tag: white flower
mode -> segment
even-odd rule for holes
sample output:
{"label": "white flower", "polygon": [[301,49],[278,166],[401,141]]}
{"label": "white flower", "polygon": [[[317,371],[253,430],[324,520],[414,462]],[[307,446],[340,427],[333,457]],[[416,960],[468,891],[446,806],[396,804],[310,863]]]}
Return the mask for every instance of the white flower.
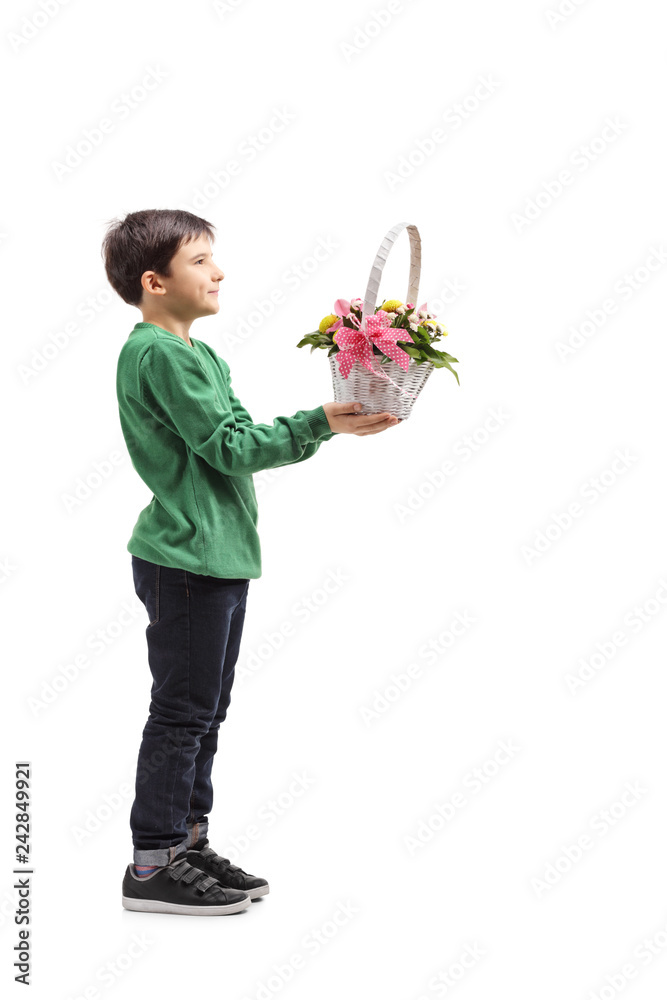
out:
{"label": "white flower", "polygon": [[396,309],[396,313],[399,315],[404,315],[407,310],[405,305],[401,305]]}
{"label": "white flower", "polygon": [[422,309],[418,311],[418,316],[420,319],[424,319],[428,318],[428,314],[427,311]]}
{"label": "white flower", "polygon": [[410,321],[409,324],[410,329],[414,330],[412,331],[416,331],[419,329],[419,325],[417,323]]}

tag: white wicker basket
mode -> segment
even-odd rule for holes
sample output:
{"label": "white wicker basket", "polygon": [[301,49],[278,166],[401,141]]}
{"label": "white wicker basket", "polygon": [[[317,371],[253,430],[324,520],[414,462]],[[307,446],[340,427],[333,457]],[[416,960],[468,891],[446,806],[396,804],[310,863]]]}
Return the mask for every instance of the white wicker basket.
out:
{"label": "white wicker basket", "polygon": [[[407,419],[418,396],[434,368],[431,362],[418,362],[410,357],[408,371],[404,370],[390,358],[373,353],[373,364],[391,378],[397,385],[375,375],[359,361],[354,361],[347,378],[340,374],[337,361],[340,351],[329,357],[335,402],[358,401],[362,403],[361,413],[368,414],[387,411],[401,419]],[[418,307],[419,282],[421,266],[421,241],[417,227],[413,224],[399,223],[388,232],[381,244],[372,267],[365,295],[362,318],[374,314],[382,272],[390,250],[401,231],[407,229],[410,241],[410,274],[406,302],[412,302]]]}

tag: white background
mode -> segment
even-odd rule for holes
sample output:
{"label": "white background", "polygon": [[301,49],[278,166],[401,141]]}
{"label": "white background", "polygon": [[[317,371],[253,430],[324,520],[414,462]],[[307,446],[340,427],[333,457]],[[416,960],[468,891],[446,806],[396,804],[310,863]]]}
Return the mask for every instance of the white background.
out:
{"label": "white background", "polygon": [[[667,984],[665,656],[667,569],[665,518],[665,47],[655,4],[609,2],[537,2],[269,3],[91,3],[26,2],[3,7],[4,173],[0,252],[4,282],[2,394],[7,468],[1,548],[8,728],[3,728],[0,901],[3,978],[14,977],[14,762],[32,763],[32,996],[50,998],[202,994],[232,998],[387,998],[657,998]],[[450,331],[439,345],[459,359],[460,388],[447,370],[434,371],[408,420],[376,437],[337,436],[306,463],[257,477],[263,575],[250,584],[242,649],[237,679],[214,770],[210,843],[226,857],[251,823],[260,834],[236,862],[270,881],[271,893],[242,914],[215,919],[131,913],[121,908],[121,880],[132,853],[129,818],[137,753],[150,698],[143,609],[134,593],[127,539],[151,495],[132,467],[122,438],[115,394],[116,356],[141,314],[109,289],[99,250],[108,221],[141,208],[192,207],[197,193],[234,158],[241,172],[206,195],[197,212],[218,227],[214,256],[225,272],[219,314],[191,328],[230,363],[236,393],[258,423],[333,399],[327,355],[294,346],[343,297],[363,296],[370,267],[385,232],[400,220],[418,225],[422,239],[421,295]],[[380,298],[406,296],[409,240],[400,235],[384,272]],[[243,152],[279,109],[292,118],[251,160]],[[308,258],[321,238],[336,248],[294,287],[284,277]],[[113,128],[59,176],[58,165],[106,117]],[[239,338],[243,323],[277,289],[286,301]],[[291,622],[295,635],[274,650],[267,638]],[[294,773],[308,775],[311,787],[297,798],[289,792]],[[594,658],[586,680],[573,692],[566,682]],[[272,825],[257,818],[279,798],[282,812]],[[65,667],[85,653],[88,665],[63,682]],[[442,637],[436,662],[424,659],[423,646]],[[452,641],[456,614],[474,622]],[[98,629],[107,637],[101,654],[89,646]],[[324,926],[323,944],[314,952],[311,932]],[[457,471],[429,485],[449,460]],[[281,978],[295,955],[303,967]],[[368,723],[361,711],[385,704]]]}

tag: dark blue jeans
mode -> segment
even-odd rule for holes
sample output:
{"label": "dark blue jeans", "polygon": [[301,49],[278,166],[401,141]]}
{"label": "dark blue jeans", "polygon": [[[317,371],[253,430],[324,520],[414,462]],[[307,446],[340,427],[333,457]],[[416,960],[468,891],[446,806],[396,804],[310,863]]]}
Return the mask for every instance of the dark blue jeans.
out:
{"label": "dark blue jeans", "polygon": [[219,727],[227,714],[242,635],[249,579],[224,579],[158,565],[131,555],[135,590],[147,610],[149,622],[146,631],[149,664],[153,679],[149,716],[144,728],[138,757],[135,796],[130,815],[135,864],[167,865],[198,840],[208,834],[208,815],[214,802],[211,775],[213,759],[217,749]]}

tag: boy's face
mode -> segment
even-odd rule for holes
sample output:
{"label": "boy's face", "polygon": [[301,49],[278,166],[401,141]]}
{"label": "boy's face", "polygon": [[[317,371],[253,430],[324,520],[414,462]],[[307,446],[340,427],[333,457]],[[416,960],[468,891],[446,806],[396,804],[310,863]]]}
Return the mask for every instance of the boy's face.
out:
{"label": "boy's face", "polygon": [[216,313],[219,309],[218,296],[219,283],[224,279],[224,272],[213,262],[211,243],[205,234],[182,245],[171,261],[171,277],[159,276],[155,271],[146,271],[142,276],[143,293],[141,305],[157,305],[179,319],[188,320]]}

